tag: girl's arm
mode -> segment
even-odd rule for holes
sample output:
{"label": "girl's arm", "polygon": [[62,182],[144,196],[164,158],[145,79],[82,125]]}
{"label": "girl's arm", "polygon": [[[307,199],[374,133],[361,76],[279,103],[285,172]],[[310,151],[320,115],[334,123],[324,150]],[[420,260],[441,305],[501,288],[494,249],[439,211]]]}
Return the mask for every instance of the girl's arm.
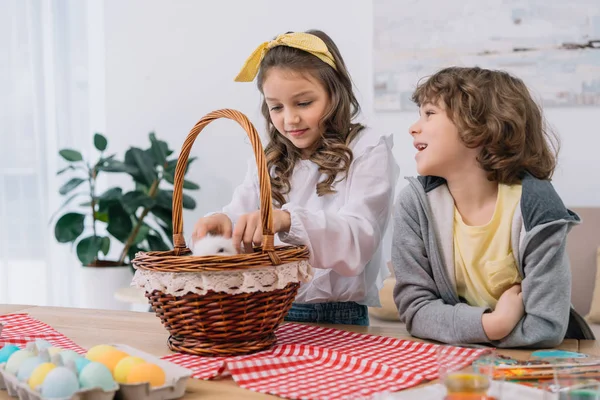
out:
{"label": "girl's arm", "polygon": [[285,204],[282,209],[289,212],[291,217],[291,226],[288,232],[279,234],[281,241],[295,245],[308,245],[310,252],[310,262],[313,267],[332,269],[344,276],[354,276],[359,275],[379,247],[386,228],[393,199],[398,170],[398,167],[386,139],[382,138],[377,144],[355,158],[349,171],[345,204],[336,211],[310,210],[300,204],[290,203]]}
{"label": "girl's arm", "polygon": [[394,216],[394,228],[392,244],[392,258],[396,279],[396,285],[394,289],[394,298],[400,314],[401,321],[405,323],[410,334],[419,338],[436,340],[447,343],[484,343],[489,341],[483,328],[482,316],[488,309],[460,303],[455,305],[445,303],[435,281],[445,279],[438,272],[432,270],[425,247],[425,242],[429,242],[432,238],[428,237],[428,220],[419,204],[419,200],[410,188],[408,187],[400,193]]}

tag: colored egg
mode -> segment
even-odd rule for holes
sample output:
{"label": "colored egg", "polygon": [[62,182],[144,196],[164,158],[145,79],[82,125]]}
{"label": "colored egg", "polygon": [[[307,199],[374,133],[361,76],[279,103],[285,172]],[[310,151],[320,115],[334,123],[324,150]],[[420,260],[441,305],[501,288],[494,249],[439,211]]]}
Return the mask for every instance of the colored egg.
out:
{"label": "colored egg", "polygon": [[100,354],[96,357],[95,361],[105,365],[111,372],[112,374],[118,362],[122,359],[128,356],[128,354],[122,351],[114,349],[116,350],[107,351]]}
{"label": "colored egg", "polygon": [[53,347],[51,343],[45,340],[41,339],[37,339],[34,341],[35,347],[36,347],[38,351],[44,349]]}
{"label": "colored egg", "polygon": [[113,376],[118,383],[127,383],[127,377],[132,367],[138,364],[147,363],[144,359],[137,357],[131,356],[123,358],[118,362],[113,371]]}
{"label": "colored egg", "polygon": [[42,357],[36,356],[35,357],[31,357],[24,360],[21,364],[16,375],[18,380],[22,382],[27,382],[29,379],[33,371],[37,366],[46,362]]}
{"label": "colored egg", "polygon": [[41,393],[44,398],[70,398],[73,394],[79,390],[79,382],[77,376],[69,368],[63,367],[57,367],[49,372],[46,376],[41,387]]}
{"label": "colored egg", "polygon": [[105,365],[98,362],[91,362],[83,368],[79,376],[79,381],[81,388],[85,389],[90,388],[100,388],[106,391],[114,390],[117,388],[117,384],[113,378],[112,374],[108,368]]}
{"label": "colored egg", "polygon": [[80,374],[82,369],[91,362],[91,361],[86,358],[82,357],[80,357],[73,362],[75,362],[75,366],[77,370],[78,374]]}
{"label": "colored egg", "polygon": [[166,376],[164,371],[158,366],[154,364],[148,363],[138,364],[133,366],[130,371],[127,377],[127,383],[129,384],[144,383],[149,382],[151,387],[158,387],[164,385],[166,380]]}
{"label": "colored egg", "polygon": [[96,361],[96,359],[99,355],[104,353],[108,351],[116,350],[116,348],[112,346],[108,345],[98,345],[91,348],[90,348],[86,354],[86,358],[90,360],[91,361]]}
{"label": "colored egg", "polygon": [[0,363],[5,363],[12,354],[19,350],[20,350],[18,346],[10,344],[7,344],[9,345],[5,345],[1,350],[0,348]]}
{"label": "colored egg", "polygon": [[81,355],[76,352],[72,350],[64,350],[57,354],[60,356],[64,366],[70,360],[74,361],[78,359],[79,358],[83,358]]}
{"label": "colored egg", "polygon": [[50,357],[54,356],[54,355],[58,354],[63,351],[65,350],[57,347],[50,347],[45,350],[47,350]]}
{"label": "colored egg", "polygon": [[56,368],[56,365],[49,363],[44,363],[37,366],[32,372],[28,382],[29,386],[33,389],[36,390],[44,381],[49,372]]}
{"label": "colored egg", "polygon": [[14,352],[8,359],[5,368],[6,372],[15,375],[17,374],[18,370],[25,359],[34,357],[35,356],[33,352],[25,349],[23,349]]}

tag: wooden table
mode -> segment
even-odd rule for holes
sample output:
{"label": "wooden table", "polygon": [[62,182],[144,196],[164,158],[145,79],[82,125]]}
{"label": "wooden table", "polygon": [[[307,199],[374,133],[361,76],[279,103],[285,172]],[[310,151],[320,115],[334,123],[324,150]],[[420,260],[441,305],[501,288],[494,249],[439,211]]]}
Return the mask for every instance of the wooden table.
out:
{"label": "wooden table", "polygon": [[[111,311],[69,308],[28,306],[22,305],[0,305],[0,314],[20,312],[44,322],[85,348],[104,343],[120,343],[129,345],[159,357],[171,353],[167,345],[168,334],[161,324],[159,319],[152,313],[123,311]],[[186,395],[183,399],[221,400],[232,399],[275,399],[279,397],[257,393],[240,388],[230,379],[207,381],[191,379],[188,381]],[[403,339],[417,340],[407,333],[403,325],[398,324],[398,328],[366,327],[338,325],[321,325],[344,330]],[[590,341],[567,339],[557,348],[565,350],[576,351],[600,356],[600,346],[597,341]],[[526,358],[530,355],[530,351],[522,350],[499,350],[498,353],[515,357]],[[0,400],[10,399],[5,391],[0,391]]]}

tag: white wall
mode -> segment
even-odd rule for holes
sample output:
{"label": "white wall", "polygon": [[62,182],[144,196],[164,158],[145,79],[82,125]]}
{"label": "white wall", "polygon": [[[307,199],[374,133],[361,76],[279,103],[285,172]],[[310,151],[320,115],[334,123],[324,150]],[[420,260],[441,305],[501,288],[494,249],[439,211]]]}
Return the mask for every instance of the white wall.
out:
{"label": "white wall", "polygon": [[[401,168],[401,176],[416,175],[412,142],[406,130],[417,116],[410,113],[373,113],[372,108],[372,3],[368,1],[323,1],[307,0],[293,10],[280,2],[266,0],[205,2],[190,0],[173,2],[132,0],[125,2],[110,0],[105,5],[106,87],[106,131],[114,150],[120,151],[133,144],[147,146],[147,132],[154,130],[177,150],[196,121],[207,113],[220,108],[233,108],[245,112],[260,132],[264,132],[264,123],[259,111],[260,97],[254,83],[234,83],[233,79],[246,58],[258,44],[282,32],[315,28],[324,30],[336,41],[354,79],[367,122],[384,133],[395,132],[395,154]],[[195,195],[199,205],[195,211],[184,213],[184,229],[188,236],[194,222],[205,213],[219,208],[230,199],[234,186],[242,180],[251,149],[242,129],[231,121],[218,121],[208,126],[199,137],[191,154],[198,157],[188,177],[203,187]],[[598,108],[562,109],[546,109],[546,117],[562,138],[562,150],[554,183],[568,206],[600,206],[600,168],[597,161],[600,138],[596,122],[600,112]],[[405,180],[401,179],[398,188],[405,186]]]}
{"label": "white wall", "polygon": [[[372,70],[371,65],[372,39],[372,3],[364,0],[334,1],[306,0],[292,8],[290,3],[265,0],[208,2],[193,0],[164,1],[152,0],[109,0],[105,5],[106,89],[106,132],[113,150],[120,151],[131,145],[147,146],[147,132],[154,130],[178,152],[186,136],[195,123],[208,112],[222,108],[237,109],[246,114],[260,132],[264,132],[264,123],[260,113],[260,97],[255,83],[237,83],[232,81],[246,59],[259,44],[287,31],[320,29],[329,34],[338,45],[359,91],[358,95],[367,117],[372,107]],[[234,185],[240,183],[246,170],[246,160],[253,154],[244,129],[232,121],[219,120],[210,124],[199,136],[192,151],[198,159],[187,176],[201,185],[201,190],[195,193],[198,205],[195,211],[184,214],[184,229],[187,236],[197,218],[224,205],[230,200]]]}

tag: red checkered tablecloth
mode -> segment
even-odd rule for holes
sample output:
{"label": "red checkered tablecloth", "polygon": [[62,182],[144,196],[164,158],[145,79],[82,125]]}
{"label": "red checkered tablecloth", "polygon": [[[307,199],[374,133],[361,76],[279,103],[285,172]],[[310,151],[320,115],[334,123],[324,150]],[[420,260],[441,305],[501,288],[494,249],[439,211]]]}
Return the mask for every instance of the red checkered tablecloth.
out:
{"label": "red checkered tablecloth", "polygon": [[0,348],[7,344],[14,344],[22,349],[27,343],[38,339],[42,339],[48,341],[54,346],[62,349],[75,351],[81,354],[85,353],[86,350],[79,346],[71,340],[48,325],[25,314],[8,314],[4,315],[0,315],[0,323],[3,327],[0,333]]}
{"label": "red checkered tablecloth", "polygon": [[[356,333],[307,325],[289,323],[281,326],[277,332],[278,344],[270,350],[242,357],[203,357],[181,354],[172,354],[162,358],[192,370],[194,379],[212,379],[230,375],[240,387],[259,392],[272,394],[292,399],[346,399],[367,398],[377,393],[402,390],[437,377],[438,372],[437,351],[438,345]],[[0,347],[6,344],[14,344],[20,347],[36,339],[45,339],[57,347],[85,353],[84,349],[48,325],[25,314],[0,315],[0,321],[4,326],[0,334]],[[453,347],[453,366],[464,367],[489,350]]]}
{"label": "red checkered tablecloth", "polygon": [[[437,345],[344,331],[340,330],[292,323],[281,325],[277,332],[278,344],[270,350],[247,356],[237,357],[203,357],[181,354],[167,355],[163,359],[193,370],[194,378],[211,379],[231,375],[238,385],[249,390],[276,395],[292,399],[336,399],[367,398],[377,393],[405,389],[438,377]],[[455,347],[452,352],[454,366],[465,367],[489,350]]]}

